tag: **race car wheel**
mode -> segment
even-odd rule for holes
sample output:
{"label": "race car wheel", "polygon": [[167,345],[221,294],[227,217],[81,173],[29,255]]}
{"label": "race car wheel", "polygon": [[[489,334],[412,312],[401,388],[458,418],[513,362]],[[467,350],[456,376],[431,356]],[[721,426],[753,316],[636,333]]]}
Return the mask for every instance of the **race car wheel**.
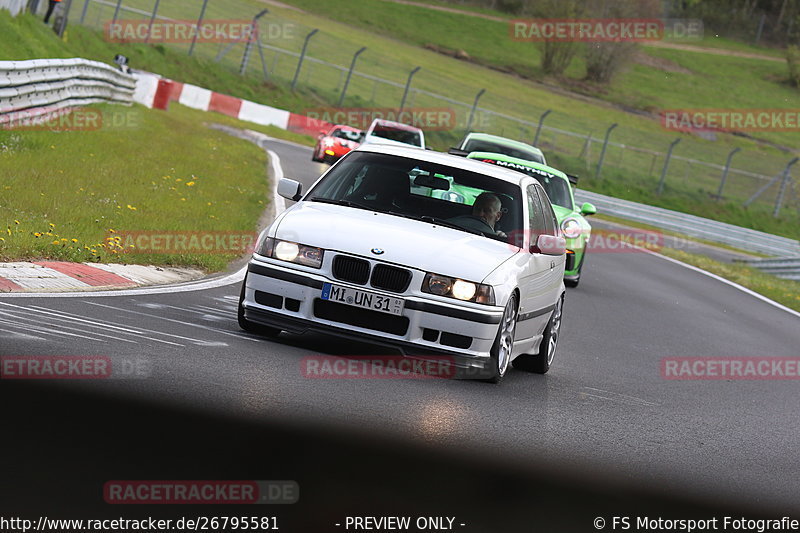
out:
{"label": "race car wheel", "polygon": [[512,294],[504,310],[496,338],[490,352],[490,359],[488,369],[490,373],[486,381],[493,383],[499,383],[505,375],[508,369],[511,358],[514,342],[517,319],[517,298],[516,294]]}

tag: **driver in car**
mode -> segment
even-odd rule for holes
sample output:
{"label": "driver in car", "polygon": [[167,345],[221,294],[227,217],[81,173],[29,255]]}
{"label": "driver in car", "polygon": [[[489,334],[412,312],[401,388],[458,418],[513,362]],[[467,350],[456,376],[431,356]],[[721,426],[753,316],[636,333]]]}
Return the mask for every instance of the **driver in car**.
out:
{"label": "driver in car", "polygon": [[492,193],[484,192],[477,197],[473,205],[472,215],[464,215],[451,219],[451,221],[465,228],[479,231],[484,234],[504,238],[508,238],[504,232],[495,229],[495,225],[499,221],[503,214],[502,207],[502,203],[499,197]]}

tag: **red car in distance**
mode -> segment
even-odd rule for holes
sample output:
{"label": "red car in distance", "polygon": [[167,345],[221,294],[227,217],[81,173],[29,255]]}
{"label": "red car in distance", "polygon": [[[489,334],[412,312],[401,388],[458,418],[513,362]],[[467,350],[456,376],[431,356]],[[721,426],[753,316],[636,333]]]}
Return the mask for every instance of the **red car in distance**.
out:
{"label": "red car in distance", "polygon": [[318,162],[333,163],[353,149],[357,148],[363,139],[364,133],[362,130],[344,125],[335,125],[327,132],[321,131],[312,155],[312,160]]}

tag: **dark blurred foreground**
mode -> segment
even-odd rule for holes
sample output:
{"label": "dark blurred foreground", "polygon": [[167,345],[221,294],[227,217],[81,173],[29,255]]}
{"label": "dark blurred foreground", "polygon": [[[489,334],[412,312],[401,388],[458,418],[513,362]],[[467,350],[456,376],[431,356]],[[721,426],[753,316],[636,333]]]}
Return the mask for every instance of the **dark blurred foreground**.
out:
{"label": "dark blurred foreground", "polygon": [[[554,475],[553,465],[516,464],[505,460],[501,449],[491,457],[467,457],[456,450],[449,452],[400,443],[376,436],[347,434],[269,422],[255,422],[147,405],[46,384],[2,381],[0,385],[1,426],[0,439],[0,517],[97,519],[158,517],[174,519],[184,516],[278,516],[280,531],[324,532],[343,531],[346,516],[412,516],[451,516],[455,516],[456,530],[470,532],[595,531],[594,517],[605,517],[609,531],[613,515],[683,518],[740,515],[747,510],[714,508],[700,504],[647,491],[620,488],[601,479]],[[103,499],[103,483],[112,480],[296,480],[300,487],[300,501],[292,505],[109,505]]]}

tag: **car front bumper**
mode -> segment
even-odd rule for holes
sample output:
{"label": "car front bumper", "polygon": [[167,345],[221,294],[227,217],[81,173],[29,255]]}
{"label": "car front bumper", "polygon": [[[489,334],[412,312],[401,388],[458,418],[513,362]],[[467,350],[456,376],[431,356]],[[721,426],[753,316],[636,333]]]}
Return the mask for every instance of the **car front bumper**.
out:
{"label": "car front bumper", "polygon": [[[254,259],[249,263],[242,304],[245,318],[250,321],[298,334],[314,331],[370,342],[399,349],[406,356],[451,355],[458,367],[483,368],[488,361],[490,349],[495,339],[503,312],[503,308],[487,306],[483,309],[446,303],[416,294],[396,294],[327,278],[323,273],[315,273],[287,267],[285,262],[270,262]],[[403,299],[405,306],[400,317],[320,299],[324,282]]]}

